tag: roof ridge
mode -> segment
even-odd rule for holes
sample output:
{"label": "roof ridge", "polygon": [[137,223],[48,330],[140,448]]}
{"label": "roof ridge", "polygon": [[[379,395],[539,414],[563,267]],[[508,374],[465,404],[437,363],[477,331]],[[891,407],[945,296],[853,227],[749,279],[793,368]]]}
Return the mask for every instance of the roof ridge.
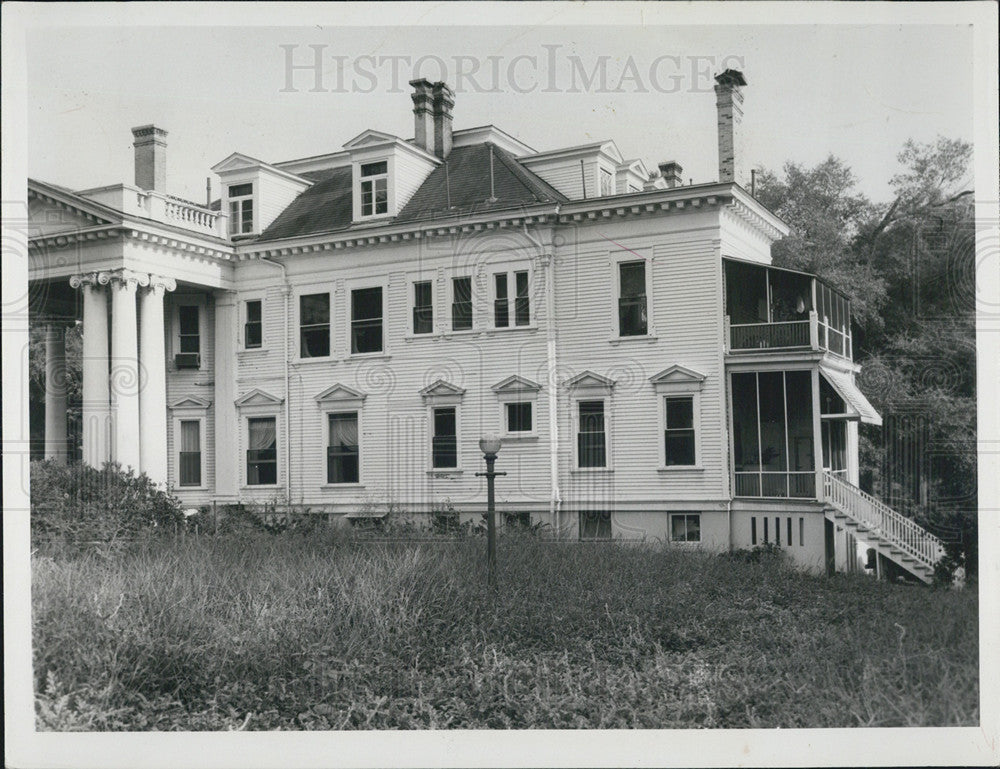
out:
{"label": "roof ridge", "polygon": [[492,142],[484,142],[504,164],[514,176],[534,197],[537,202],[564,202],[568,199],[535,174],[522,166],[512,154]]}

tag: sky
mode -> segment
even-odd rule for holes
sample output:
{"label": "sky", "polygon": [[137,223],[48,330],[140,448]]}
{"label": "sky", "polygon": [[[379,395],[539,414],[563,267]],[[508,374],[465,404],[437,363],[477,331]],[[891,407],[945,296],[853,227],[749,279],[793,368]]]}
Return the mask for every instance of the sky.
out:
{"label": "sky", "polygon": [[[319,24],[308,27],[228,27],[48,26],[27,30],[28,174],[34,178],[78,189],[133,180],[131,127],[153,122],[168,131],[168,192],[201,202],[210,168],[236,150],[268,162],[333,152],[368,127],[411,138],[414,124],[407,81],[417,76],[445,80],[456,89],[455,129],[493,123],[539,151],[612,138],[626,158],[642,158],[650,168],[667,159],[681,163],[685,181],[704,182],[717,179],[715,108],[712,76],[728,66],[742,70],[747,80],[744,103],[748,166],[778,170],[788,161],[811,166],[834,154],[853,168],[861,191],[879,202],[892,199],[888,181],[898,169],[896,156],[907,139],[930,142],[938,135],[973,140],[972,29],[967,25],[850,25],[672,26],[668,25],[355,27]],[[312,67],[319,56],[321,75]]]}

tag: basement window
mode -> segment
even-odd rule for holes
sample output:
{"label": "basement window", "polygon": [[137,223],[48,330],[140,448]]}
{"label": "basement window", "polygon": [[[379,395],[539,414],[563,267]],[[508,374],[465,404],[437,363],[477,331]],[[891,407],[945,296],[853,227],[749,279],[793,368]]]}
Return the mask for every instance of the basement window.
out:
{"label": "basement window", "polygon": [[670,517],[670,537],[672,542],[701,542],[700,527],[700,514],[672,514]]}

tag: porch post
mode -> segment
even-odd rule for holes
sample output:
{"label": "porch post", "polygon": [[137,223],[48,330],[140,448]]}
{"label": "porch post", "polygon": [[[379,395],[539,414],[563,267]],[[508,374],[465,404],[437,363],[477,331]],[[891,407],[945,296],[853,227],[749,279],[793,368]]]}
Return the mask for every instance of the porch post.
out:
{"label": "porch post", "polygon": [[105,286],[110,282],[108,273],[94,273],[71,276],[70,281],[71,287],[83,290],[82,377],[82,441],[83,461],[90,466],[99,468],[110,459],[110,408],[108,340],[108,300]]}
{"label": "porch post", "polygon": [[140,311],[139,325],[140,341],[139,352],[140,358],[141,390],[139,394],[139,427],[142,440],[141,469],[155,483],[165,487],[167,480],[167,437],[164,305],[164,291],[173,291],[176,287],[175,280],[150,275],[150,285],[140,294]]}
{"label": "porch post", "polygon": [[824,464],[820,412],[821,407],[819,378],[820,374],[818,368],[811,369],[812,408],[814,441],[814,457],[816,485],[816,499],[824,502],[825,496],[823,468]]}
{"label": "porch post", "polygon": [[141,469],[139,401],[140,377],[138,355],[138,332],[136,294],[138,284],[149,285],[149,276],[129,270],[120,270],[111,274],[112,296],[111,370],[111,398],[114,427],[113,459],[124,469],[131,467],[138,473]]}
{"label": "porch post", "polygon": [[44,456],[46,460],[53,460],[64,465],[67,460],[67,379],[65,347],[65,328],[59,324],[51,323],[46,326],[45,391],[45,439]]}

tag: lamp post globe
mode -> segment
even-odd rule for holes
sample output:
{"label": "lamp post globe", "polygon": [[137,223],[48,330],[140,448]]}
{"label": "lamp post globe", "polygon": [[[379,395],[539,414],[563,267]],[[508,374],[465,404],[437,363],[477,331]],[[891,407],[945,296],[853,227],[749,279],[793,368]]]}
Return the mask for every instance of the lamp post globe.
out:
{"label": "lamp post globe", "polygon": [[490,433],[483,436],[479,441],[479,446],[484,455],[496,455],[499,451],[502,444],[498,435]]}

